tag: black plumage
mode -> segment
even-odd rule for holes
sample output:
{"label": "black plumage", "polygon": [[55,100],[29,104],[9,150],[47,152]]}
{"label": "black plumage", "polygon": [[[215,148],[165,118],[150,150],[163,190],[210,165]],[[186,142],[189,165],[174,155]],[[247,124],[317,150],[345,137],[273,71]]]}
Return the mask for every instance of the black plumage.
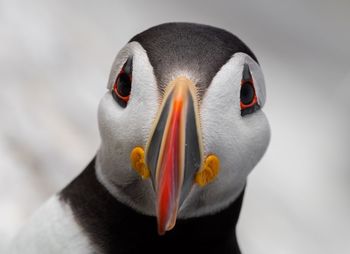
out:
{"label": "black plumage", "polygon": [[147,253],[198,253],[205,254],[209,253],[232,254],[236,254],[240,253],[239,247],[236,238],[235,228],[239,217],[244,191],[239,196],[234,203],[224,210],[216,214],[199,218],[185,219],[178,219],[175,228],[167,233],[163,236],[159,236],[157,232],[157,222],[155,217],[140,214],[121,203],[111,195],[105,187],[97,180],[95,172],[95,160],[93,160],[81,174],[74,180],[59,194],[62,201],[70,205],[78,223],[84,230],[93,244],[104,253],[132,254]]}
{"label": "black plumage", "polygon": [[202,96],[215,75],[220,69],[235,53],[240,52],[245,53],[258,62],[256,57],[252,51],[237,37],[231,33],[219,28],[206,25],[187,23],[165,23],[151,28],[133,37],[130,41],[138,41],[146,51],[154,70],[158,83],[159,90],[164,90],[169,81],[173,78],[173,74],[179,72],[183,72],[191,75],[194,80],[196,80],[196,85],[200,96]]}

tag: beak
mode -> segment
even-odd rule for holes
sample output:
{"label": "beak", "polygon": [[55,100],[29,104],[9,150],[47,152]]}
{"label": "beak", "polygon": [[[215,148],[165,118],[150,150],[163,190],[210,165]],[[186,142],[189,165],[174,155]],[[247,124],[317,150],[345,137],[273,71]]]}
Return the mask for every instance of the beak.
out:
{"label": "beak", "polygon": [[161,236],[167,231],[172,229],[175,225],[178,211],[184,201],[189,193],[194,183],[195,174],[200,168],[203,161],[201,135],[199,124],[199,118],[197,108],[196,92],[192,81],[184,77],[178,77],[167,86],[170,87],[165,95],[158,117],[155,123],[151,137],[146,148],[146,164],[150,170],[153,184],[156,194],[156,208],[158,227],[158,232]]}

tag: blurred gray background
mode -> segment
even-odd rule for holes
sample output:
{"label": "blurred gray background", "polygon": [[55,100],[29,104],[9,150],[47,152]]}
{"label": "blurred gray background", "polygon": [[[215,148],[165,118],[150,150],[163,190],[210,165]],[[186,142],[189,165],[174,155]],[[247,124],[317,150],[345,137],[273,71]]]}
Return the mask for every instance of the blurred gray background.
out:
{"label": "blurred gray background", "polygon": [[238,229],[240,244],[244,254],[291,254],[330,253],[343,254],[350,253],[350,62],[350,31],[350,1],[305,1],[301,0],[273,1],[102,1],[30,1],[0,0],[0,249],[47,198],[64,186],[83,169],[98,149],[99,139],[96,116],[98,101],[106,91],[106,84],[111,64],[118,50],[135,34],[151,26],[167,21],[186,21],[204,23],[224,28],[236,34],[252,48],[259,60],[265,75],[268,96],[265,111],[270,121],[272,132],[271,143],[266,155],[249,177],[246,195]]}

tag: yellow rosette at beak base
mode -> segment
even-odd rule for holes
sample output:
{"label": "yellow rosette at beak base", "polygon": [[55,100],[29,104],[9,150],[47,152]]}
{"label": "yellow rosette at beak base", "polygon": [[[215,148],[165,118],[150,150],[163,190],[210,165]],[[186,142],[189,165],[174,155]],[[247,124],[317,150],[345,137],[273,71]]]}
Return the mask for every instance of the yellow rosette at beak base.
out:
{"label": "yellow rosette at beak base", "polygon": [[199,186],[203,187],[215,180],[219,172],[220,165],[220,161],[218,157],[215,155],[209,155],[206,159],[202,168],[197,172],[195,177],[195,181]]}
{"label": "yellow rosette at beak base", "polygon": [[135,147],[132,151],[130,155],[131,165],[134,170],[143,178],[141,179],[148,179],[150,176],[150,172],[145,162],[145,153],[143,148],[139,147]]}

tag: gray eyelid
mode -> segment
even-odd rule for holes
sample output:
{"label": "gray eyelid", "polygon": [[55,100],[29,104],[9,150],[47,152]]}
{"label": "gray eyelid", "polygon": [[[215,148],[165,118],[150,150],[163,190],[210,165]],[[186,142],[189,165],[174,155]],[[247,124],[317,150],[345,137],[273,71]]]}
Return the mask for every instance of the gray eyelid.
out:
{"label": "gray eyelid", "polygon": [[252,77],[249,66],[247,63],[245,63],[243,69],[242,76],[242,80],[243,82],[252,81]]}
{"label": "gray eyelid", "polygon": [[266,100],[266,93],[265,82],[263,74],[260,65],[253,60],[252,58],[247,55],[243,53],[238,53],[244,55],[243,66],[243,79],[245,75],[245,66],[248,66],[250,75],[251,75],[251,80],[253,81],[254,87],[255,90],[257,95],[258,103],[261,109],[264,105]]}

